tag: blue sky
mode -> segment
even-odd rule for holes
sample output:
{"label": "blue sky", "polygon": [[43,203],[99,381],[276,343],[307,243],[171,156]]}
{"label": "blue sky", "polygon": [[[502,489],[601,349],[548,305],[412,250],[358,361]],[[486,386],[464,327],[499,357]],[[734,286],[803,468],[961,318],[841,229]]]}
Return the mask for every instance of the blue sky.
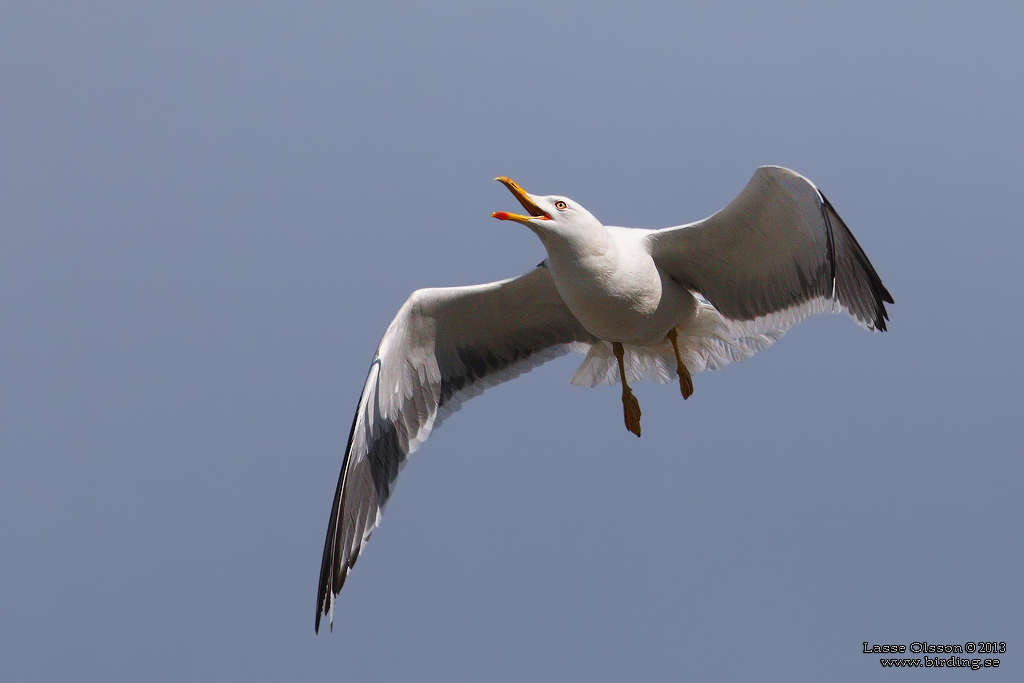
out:
{"label": "blue sky", "polygon": [[[589,3],[53,3],[5,3],[0,17],[0,679],[21,681],[256,680],[366,681],[891,680],[860,643],[1006,641],[1010,650],[986,681],[1020,680],[1024,601],[1021,315],[1017,293],[1024,191],[1024,7],[1014,2],[984,4],[635,3],[602,7]],[[509,175],[533,193],[570,195],[608,224],[656,228],[703,218],[732,200],[760,164],[791,166],[821,187],[862,244],[895,300],[888,334],[869,334],[841,315],[815,317],[748,362],[695,377],[696,395],[684,404],[673,384],[634,387],[645,413],[642,440],[625,432],[617,390],[570,387],[576,359],[558,360],[467,404],[409,461],[379,528],[339,597],[333,633],[312,634],[320,554],[348,427],[376,342],[407,295],[418,287],[472,284],[518,275],[544,258],[541,244],[527,229],[488,218],[516,206],[494,176]]]}

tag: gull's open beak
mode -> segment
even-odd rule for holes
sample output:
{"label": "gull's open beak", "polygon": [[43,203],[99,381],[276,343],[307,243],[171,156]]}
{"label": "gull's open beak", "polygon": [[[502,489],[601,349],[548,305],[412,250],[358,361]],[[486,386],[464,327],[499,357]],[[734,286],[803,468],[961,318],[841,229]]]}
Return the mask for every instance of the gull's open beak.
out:
{"label": "gull's open beak", "polygon": [[511,220],[526,224],[534,219],[551,220],[550,216],[542,210],[533,202],[525,191],[513,181],[506,177],[500,176],[494,179],[504,184],[512,193],[524,208],[531,215],[527,216],[500,211],[492,213],[492,217],[502,220]]}

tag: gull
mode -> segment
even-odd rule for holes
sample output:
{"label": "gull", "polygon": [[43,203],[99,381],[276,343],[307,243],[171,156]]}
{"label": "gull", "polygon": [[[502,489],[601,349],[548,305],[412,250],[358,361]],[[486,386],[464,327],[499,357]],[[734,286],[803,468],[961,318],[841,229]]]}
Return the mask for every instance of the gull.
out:
{"label": "gull", "polygon": [[385,332],[372,361],[354,417],[332,507],[322,561],[315,627],[318,631],[322,614],[332,618],[336,597],[380,518],[399,471],[409,456],[464,401],[556,357],[575,351],[587,354],[570,382],[577,385],[621,384],[625,427],[639,438],[641,410],[628,382],[649,379],[661,382],[677,379],[684,400],[693,394],[692,374],[746,359],[777,341],[790,326],[815,313],[845,311],[868,330],[886,331],[886,303],[894,302],[859,244],[823,194],[807,178],[780,166],[760,167],[742,192],[722,210],[696,223],[656,230],[605,226],[580,204],[566,197],[531,195],[507,177],[498,177],[529,215],[495,211],[493,218],[523,224],[539,237],[548,255],[540,265],[520,277],[482,285],[415,290]]}

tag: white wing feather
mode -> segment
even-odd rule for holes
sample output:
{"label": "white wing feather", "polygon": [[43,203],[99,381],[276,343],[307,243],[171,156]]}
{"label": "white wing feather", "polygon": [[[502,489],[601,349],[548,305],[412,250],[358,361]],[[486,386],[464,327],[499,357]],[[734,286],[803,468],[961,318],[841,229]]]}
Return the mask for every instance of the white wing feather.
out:
{"label": "white wing feather", "polygon": [[547,267],[539,267],[519,278],[477,286],[418,290],[409,297],[385,332],[372,362],[354,418],[331,513],[323,557],[315,628],[324,614],[332,615],[334,599],[380,518],[396,478],[407,459],[463,401],[552,359],[574,350],[585,351],[594,340],[573,317],[559,296]]}
{"label": "white wing feather", "polygon": [[723,210],[697,223],[651,232],[648,237],[656,264],[684,286],[702,295],[726,318],[736,321],[759,321],[758,328],[786,329],[811,313],[844,310],[869,329],[885,330],[888,316],[884,304],[894,302],[861,247],[823,194],[805,177],[782,167],[766,166],[758,169],[744,190]]}

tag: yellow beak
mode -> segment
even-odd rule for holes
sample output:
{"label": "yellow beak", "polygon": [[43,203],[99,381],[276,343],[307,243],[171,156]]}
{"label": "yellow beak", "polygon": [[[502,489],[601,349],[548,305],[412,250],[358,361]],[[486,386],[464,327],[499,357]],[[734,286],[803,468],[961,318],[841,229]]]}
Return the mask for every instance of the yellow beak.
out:
{"label": "yellow beak", "polygon": [[507,177],[500,176],[494,179],[504,184],[527,211],[531,215],[527,216],[500,211],[492,213],[492,217],[502,220],[511,220],[525,224],[535,219],[546,220],[551,220],[551,217],[537,206],[530,198],[526,192],[516,183]]}

